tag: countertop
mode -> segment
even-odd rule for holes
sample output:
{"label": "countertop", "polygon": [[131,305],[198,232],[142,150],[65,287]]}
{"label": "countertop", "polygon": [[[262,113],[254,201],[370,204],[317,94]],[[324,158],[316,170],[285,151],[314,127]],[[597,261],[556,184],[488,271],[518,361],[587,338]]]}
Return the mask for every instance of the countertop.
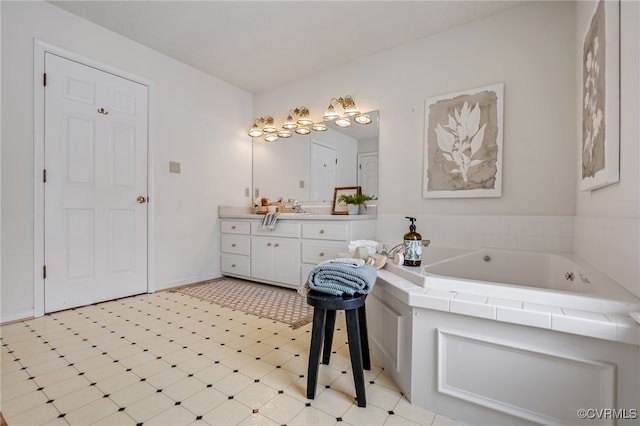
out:
{"label": "countertop", "polygon": [[[367,211],[372,212],[368,214],[350,215],[334,215],[330,214],[330,210],[323,207],[308,207],[302,206],[303,210],[309,211],[305,213],[280,213],[277,220],[318,220],[341,221],[350,221],[373,220],[377,219],[376,206],[368,206]],[[219,206],[218,211],[218,217],[225,219],[251,219],[262,220],[266,215],[260,214],[251,213],[251,207]]]}

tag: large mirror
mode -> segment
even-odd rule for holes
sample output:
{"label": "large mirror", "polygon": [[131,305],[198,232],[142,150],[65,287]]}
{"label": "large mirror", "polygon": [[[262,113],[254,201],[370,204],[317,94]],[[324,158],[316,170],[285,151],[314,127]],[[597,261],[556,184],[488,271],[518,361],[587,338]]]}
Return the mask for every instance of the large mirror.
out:
{"label": "large mirror", "polygon": [[363,193],[378,197],[378,158],[379,114],[375,111],[368,113],[373,121],[367,125],[353,124],[346,128],[340,128],[332,122],[327,122],[328,131],[322,132],[312,132],[307,135],[298,135],[294,133],[291,138],[280,139],[275,142],[267,142],[262,138],[254,138],[252,150],[253,175],[252,180],[254,197],[265,196],[274,201],[281,197],[305,202],[314,201],[332,201],[334,188],[342,186],[361,186]]}

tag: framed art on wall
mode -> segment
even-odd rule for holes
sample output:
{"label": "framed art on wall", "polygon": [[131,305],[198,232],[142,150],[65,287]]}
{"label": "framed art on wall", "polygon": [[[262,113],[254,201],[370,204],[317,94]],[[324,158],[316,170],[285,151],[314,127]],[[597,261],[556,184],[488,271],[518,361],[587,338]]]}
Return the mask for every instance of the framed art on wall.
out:
{"label": "framed art on wall", "polygon": [[620,46],[620,1],[600,1],[594,4],[591,20],[584,36],[582,58],[582,121],[581,144],[581,173],[580,190],[585,191],[597,189],[619,181],[620,145],[619,119],[620,115],[620,97],[619,84],[620,62],[619,50]]}
{"label": "framed art on wall", "polygon": [[504,85],[500,83],[461,92],[428,98],[425,104],[423,198],[500,197],[502,184],[503,118],[503,101]]}

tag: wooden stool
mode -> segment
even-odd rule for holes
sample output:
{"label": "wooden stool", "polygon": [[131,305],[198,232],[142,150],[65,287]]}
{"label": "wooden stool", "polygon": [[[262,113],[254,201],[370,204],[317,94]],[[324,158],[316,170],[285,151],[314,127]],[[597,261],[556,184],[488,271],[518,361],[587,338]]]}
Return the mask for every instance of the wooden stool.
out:
{"label": "wooden stool", "polygon": [[310,290],[307,297],[308,304],[314,307],[314,311],[309,358],[307,386],[307,399],[314,399],[316,389],[320,355],[324,336],[324,347],[322,357],[322,364],[329,364],[337,310],[344,310],[346,317],[347,333],[350,356],[356,390],[357,406],[366,408],[366,399],[363,369],[370,370],[370,361],[366,318],[365,303],[366,295],[342,296],[334,296]]}

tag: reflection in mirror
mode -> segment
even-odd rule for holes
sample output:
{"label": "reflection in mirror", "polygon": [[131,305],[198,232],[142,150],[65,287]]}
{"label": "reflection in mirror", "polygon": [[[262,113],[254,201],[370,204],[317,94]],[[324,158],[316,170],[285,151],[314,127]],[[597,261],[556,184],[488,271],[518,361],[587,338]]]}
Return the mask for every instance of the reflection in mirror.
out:
{"label": "reflection in mirror", "polygon": [[334,188],[338,186],[361,186],[363,193],[378,197],[378,132],[379,122],[378,111],[368,113],[373,121],[368,125],[361,125],[354,123],[348,128],[340,128],[331,122],[327,122],[328,131],[322,132],[313,132],[307,135],[297,135],[274,142],[266,142],[261,138],[253,138],[253,197],[265,196],[274,201],[281,197],[301,201],[317,201],[332,202]]}

